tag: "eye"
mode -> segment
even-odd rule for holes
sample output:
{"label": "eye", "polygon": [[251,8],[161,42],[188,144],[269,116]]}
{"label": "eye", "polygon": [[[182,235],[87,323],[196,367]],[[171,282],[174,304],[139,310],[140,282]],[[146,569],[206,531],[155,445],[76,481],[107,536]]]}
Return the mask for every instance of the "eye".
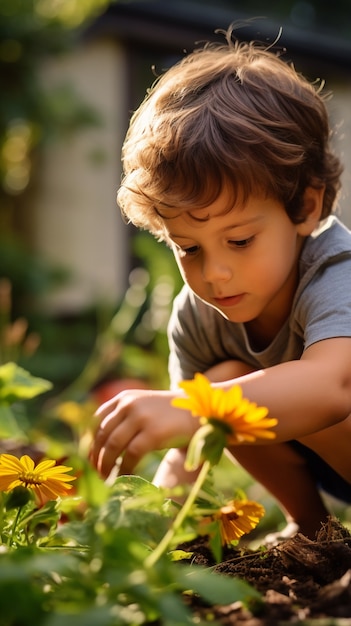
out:
{"label": "eye", "polygon": [[197,253],[199,249],[199,247],[194,245],[187,248],[182,248],[180,249],[184,256],[185,255],[193,255]]}
{"label": "eye", "polygon": [[238,248],[243,248],[247,247],[253,242],[254,238],[253,236],[242,240],[230,240],[228,243],[232,246]]}

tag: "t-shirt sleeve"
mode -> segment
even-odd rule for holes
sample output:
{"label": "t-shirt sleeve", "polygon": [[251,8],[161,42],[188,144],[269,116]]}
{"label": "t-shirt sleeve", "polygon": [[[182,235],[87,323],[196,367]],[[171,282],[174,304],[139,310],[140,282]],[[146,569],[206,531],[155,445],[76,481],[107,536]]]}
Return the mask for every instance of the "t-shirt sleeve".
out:
{"label": "t-shirt sleeve", "polygon": [[313,279],[306,287],[302,293],[296,307],[294,323],[296,332],[304,338],[304,349],[317,342],[322,340],[339,337],[351,337],[351,259],[346,257],[337,260],[333,263],[320,269]]}

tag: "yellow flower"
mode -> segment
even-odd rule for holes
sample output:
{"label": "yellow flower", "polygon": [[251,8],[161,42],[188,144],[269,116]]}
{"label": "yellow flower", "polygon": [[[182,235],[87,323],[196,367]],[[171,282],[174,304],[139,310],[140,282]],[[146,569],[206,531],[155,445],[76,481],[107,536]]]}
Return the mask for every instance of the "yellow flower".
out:
{"label": "yellow flower", "polygon": [[193,380],[183,381],[178,385],[188,394],[188,397],[180,397],[173,400],[172,405],[189,410],[194,416],[202,418],[202,421],[217,421],[225,423],[231,431],[228,437],[228,443],[235,444],[246,442],[252,442],[259,438],[274,439],[276,435],[269,429],[277,424],[277,420],[273,418],[267,418],[268,412],[267,407],[260,407],[243,397],[241,387],[236,385],[226,391],[218,387],[213,387],[204,375],[197,373]]}
{"label": "yellow flower", "polygon": [[13,455],[4,453],[0,455],[0,491],[11,491],[17,487],[20,486],[33,490],[39,501],[42,503],[48,500],[53,500],[60,496],[66,495],[73,486],[65,483],[75,480],[75,476],[66,475],[66,473],[73,468],[62,465],[55,465],[55,460],[46,460],[39,462],[36,467],[34,462],[28,455],[24,455],[19,459]]}
{"label": "yellow flower", "polygon": [[264,507],[254,501],[242,500],[234,500],[221,507],[215,517],[219,520],[222,545],[227,545],[234,541],[239,539],[242,535],[247,534],[256,527],[260,519],[265,513]]}
{"label": "yellow flower", "polygon": [[78,403],[73,401],[67,401],[58,405],[56,412],[57,416],[63,421],[70,425],[74,426],[79,425],[84,425],[88,424],[89,420],[91,421],[91,416],[95,413],[97,406],[92,402],[87,402],[83,404]]}

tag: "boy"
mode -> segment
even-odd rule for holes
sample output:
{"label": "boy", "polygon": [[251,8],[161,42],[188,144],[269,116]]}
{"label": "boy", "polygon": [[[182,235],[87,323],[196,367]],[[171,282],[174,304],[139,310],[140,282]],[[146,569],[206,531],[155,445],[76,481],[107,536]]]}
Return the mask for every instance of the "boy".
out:
{"label": "boy", "polygon": [[239,382],[246,398],[268,408],[271,417],[277,418],[276,438],[233,447],[230,451],[237,461],[270,491],[284,509],[289,523],[282,536],[298,529],[312,539],[328,513],[319,491],[321,487],[347,502],[351,502],[351,233],[332,216],[340,186],[341,163],[331,150],[328,117],[321,92],[276,55],[259,44],[233,42],[230,30],[225,45],[211,44],[190,54],[160,77],[132,119],[123,149],[124,177],[117,199],[126,218],[137,226],[148,230],[171,246],[185,284],[175,301],[169,327],[171,391],[125,391],[105,404],[97,411],[101,419],[92,451],[92,461],[104,477],[110,474],[117,457],[124,453],[120,473],[131,473],[141,457],[153,449],[170,448],[155,477],[156,484],[169,487],[195,478],[184,470],[185,448],[199,424],[188,412],[171,406],[171,399],[181,393],[177,383],[203,371],[214,384],[226,389]]}

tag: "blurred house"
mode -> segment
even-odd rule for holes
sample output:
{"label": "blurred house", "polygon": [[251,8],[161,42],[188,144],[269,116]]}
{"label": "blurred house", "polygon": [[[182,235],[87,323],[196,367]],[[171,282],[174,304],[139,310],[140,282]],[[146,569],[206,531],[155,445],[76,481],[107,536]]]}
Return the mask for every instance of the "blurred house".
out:
{"label": "blurred house", "polygon": [[[36,238],[35,247],[51,262],[68,265],[73,271],[73,280],[46,304],[57,311],[74,312],[100,299],[114,302],[123,292],[130,265],[130,237],[133,230],[123,223],[115,203],[115,197],[121,174],[120,151],[130,114],[138,105],[156,76],[193,48],[196,42],[223,39],[215,29],[227,29],[231,23],[253,17],[235,10],[235,2],[165,0],[116,2],[84,32],[73,53],[51,63],[42,70],[47,87],[63,80],[71,80],[79,92],[101,115],[104,125],[84,133],[73,140],[64,140],[47,151],[40,174],[40,194],[35,200],[33,232]],[[242,39],[256,39],[272,44],[277,40],[279,48],[286,48],[285,58],[294,62],[297,69],[312,79],[323,79],[334,96],[328,103],[332,120],[337,125],[336,148],[345,163],[344,188],[340,205],[342,219],[351,227],[350,191],[351,153],[351,40],[344,39],[336,32],[323,32],[283,21],[258,18],[242,25],[235,33]]]}

